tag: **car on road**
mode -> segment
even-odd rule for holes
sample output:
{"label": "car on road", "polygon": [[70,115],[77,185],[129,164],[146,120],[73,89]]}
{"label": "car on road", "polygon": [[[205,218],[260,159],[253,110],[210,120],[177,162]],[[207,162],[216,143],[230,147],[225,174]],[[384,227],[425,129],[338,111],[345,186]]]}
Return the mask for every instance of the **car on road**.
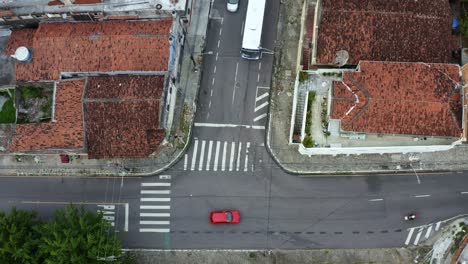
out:
{"label": "car on road", "polygon": [[239,0],[227,0],[227,10],[230,12],[237,12],[239,4]]}
{"label": "car on road", "polygon": [[222,211],[214,211],[210,213],[210,222],[213,224],[236,224],[240,222],[240,212],[237,210],[224,210]]}

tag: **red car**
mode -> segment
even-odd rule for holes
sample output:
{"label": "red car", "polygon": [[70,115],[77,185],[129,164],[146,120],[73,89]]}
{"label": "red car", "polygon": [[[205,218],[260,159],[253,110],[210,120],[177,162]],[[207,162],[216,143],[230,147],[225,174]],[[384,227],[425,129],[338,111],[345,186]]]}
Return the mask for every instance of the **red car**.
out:
{"label": "red car", "polygon": [[214,211],[210,213],[210,222],[213,224],[236,224],[240,222],[240,212],[237,210],[225,210],[223,211]]}

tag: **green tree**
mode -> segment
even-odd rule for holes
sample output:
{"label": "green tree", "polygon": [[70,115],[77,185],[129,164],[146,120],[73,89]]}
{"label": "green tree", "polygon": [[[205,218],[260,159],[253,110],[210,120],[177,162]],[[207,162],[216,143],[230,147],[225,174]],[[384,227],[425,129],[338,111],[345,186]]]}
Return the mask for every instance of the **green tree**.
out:
{"label": "green tree", "polygon": [[39,238],[40,234],[38,230],[40,223],[35,212],[30,212],[22,210],[17,210],[14,206],[9,213],[0,212],[0,263],[41,263],[38,251]]}
{"label": "green tree", "polygon": [[[43,226],[40,247],[40,251],[44,258],[44,263],[51,264],[76,264],[81,263],[85,264],[96,263],[101,263],[116,259],[121,256],[121,245],[115,233],[110,230],[111,225],[107,220],[103,219],[102,213],[96,214],[87,211],[82,207],[78,208],[74,205],[70,205],[64,210],[57,210],[53,220]],[[116,260],[111,263],[118,263]]]}

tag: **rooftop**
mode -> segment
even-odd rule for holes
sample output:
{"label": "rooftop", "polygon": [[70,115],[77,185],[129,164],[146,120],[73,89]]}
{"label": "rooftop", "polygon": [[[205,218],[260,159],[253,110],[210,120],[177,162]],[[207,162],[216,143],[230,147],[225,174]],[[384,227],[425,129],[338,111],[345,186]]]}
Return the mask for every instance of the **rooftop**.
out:
{"label": "rooftop", "polygon": [[348,64],[358,64],[360,60],[387,61],[416,62],[449,63],[451,56],[451,51],[457,47],[451,32],[451,26],[452,16],[448,0],[434,0],[400,1],[396,5],[394,1],[382,0],[323,0],[321,19],[319,23],[317,47],[317,64],[333,64],[337,51],[346,50],[349,54]]}
{"label": "rooftop", "polygon": [[85,83],[84,80],[72,80],[68,81],[63,81],[57,84],[55,104],[55,122],[34,123],[26,124],[17,124],[14,133],[12,143],[10,147],[10,151],[22,151],[50,149],[82,149],[84,145],[83,112],[81,100]]}
{"label": "rooftop", "polygon": [[61,72],[101,72],[124,71],[164,71],[168,70],[169,44],[169,35],[172,23],[171,19],[156,21],[120,21],[98,22],[68,23],[41,23],[38,29],[21,29],[13,31],[5,51],[9,55],[13,54],[17,47],[24,46],[31,48],[33,55],[32,63],[15,63],[15,79],[21,81],[58,80]]}
{"label": "rooftop", "polygon": [[89,77],[87,84],[84,102],[86,135],[89,158],[136,157],[146,157],[158,149],[164,138],[164,132],[159,126],[159,122],[164,80],[164,75],[157,76],[130,76],[108,77]]}
{"label": "rooftop", "polygon": [[461,133],[461,117],[462,111],[460,99],[460,91],[453,88],[460,81],[458,65],[446,64],[379,62],[361,61],[358,71],[344,71],[342,82],[334,82],[333,91],[332,108],[330,118],[341,119],[341,130],[370,133],[419,135],[459,137]]}

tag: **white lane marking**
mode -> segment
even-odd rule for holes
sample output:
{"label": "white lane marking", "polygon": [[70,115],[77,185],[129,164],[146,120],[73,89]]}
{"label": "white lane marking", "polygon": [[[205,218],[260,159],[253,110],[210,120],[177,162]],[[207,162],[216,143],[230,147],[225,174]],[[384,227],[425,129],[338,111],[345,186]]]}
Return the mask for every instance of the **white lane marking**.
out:
{"label": "white lane marking", "polygon": [[169,210],[170,208],[170,206],[168,205],[157,205],[159,206],[151,205],[140,205],[140,210]]}
{"label": "white lane marking", "polygon": [[172,192],[169,190],[141,190],[140,194],[169,194]]}
{"label": "white lane marking", "polygon": [[113,210],[115,209],[115,205],[97,205],[97,207],[101,207],[106,210]]}
{"label": "white lane marking", "polygon": [[99,210],[96,212],[101,213],[104,215],[115,215],[115,212],[111,211],[107,211]]}
{"label": "white lane marking", "polygon": [[418,195],[414,196],[416,198],[420,198],[429,197],[432,195]]}
{"label": "white lane marking", "polygon": [[432,229],[432,225],[431,224],[427,230],[425,237],[427,239],[428,238],[430,234]]}
{"label": "white lane marking", "polygon": [[220,37],[222,34],[222,28],[221,26],[219,33]]}
{"label": "white lane marking", "polygon": [[159,179],[164,180],[170,180],[171,179],[171,175],[161,175],[160,174]]}
{"label": "white lane marking", "polygon": [[256,122],[261,119],[265,118],[267,115],[265,112],[264,114],[262,114],[254,118],[253,121]]}
{"label": "white lane marking", "polygon": [[188,154],[185,154],[184,161],[184,170],[187,170],[188,158]]}
{"label": "white lane marking", "polygon": [[418,233],[413,244],[416,245],[417,245],[421,236],[422,232],[424,228],[420,228]]}
{"label": "white lane marking", "polygon": [[259,70],[261,70],[262,63],[260,61],[259,66]]}
{"label": "white lane marking", "polygon": [[113,216],[103,216],[104,219],[108,221],[114,221],[115,219],[115,217]]}
{"label": "white lane marking", "polygon": [[217,47],[219,48],[220,44],[220,38],[218,41]]}
{"label": "white lane marking", "polygon": [[215,81],[215,80],[214,76],[212,80],[212,85],[214,85]]}
{"label": "white lane marking", "polygon": [[209,104],[209,108],[211,108],[211,105],[212,101],[210,99]]}
{"label": "white lane marking", "polygon": [[212,152],[213,142],[211,139],[209,142],[208,153],[206,166],[206,170],[209,171],[210,169],[211,158]]}
{"label": "white lane marking", "polygon": [[140,217],[170,217],[170,213],[140,213]]}
{"label": "white lane marking", "polygon": [[194,146],[194,150],[192,154],[193,156],[192,155],[191,171],[194,171],[195,170],[196,160],[198,148],[198,140],[195,140]]}
{"label": "white lane marking", "polygon": [[234,102],[235,95],[236,89],[237,78],[238,72],[238,68],[239,64],[237,61],[236,66],[235,77],[233,89],[232,100],[232,105]]}
{"label": "white lane marking", "polygon": [[257,89],[268,89],[269,91],[270,87],[261,86],[257,86]]}
{"label": "white lane marking", "polygon": [[264,130],[266,128],[263,126],[248,125],[230,124],[224,124],[206,123],[194,123],[194,126],[197,127],[203,127],[222,128],[238,128],[236,127],[248,128]]}
{"label": "white lane marking", "polygon": [[258,101],[268,96],[269,95],[268,91],[267,93],[265,93],[261,95],[256,98],[256,101]]}
{"label": "white lane marking", "polygon": [[415,228],[411,228],[408,234],[407,238],[405,242],[405,245],[408,245],[410,241],[413,234]]}
{"label": "white lane marking", "polygon": [[222,162],[221,165],[221,170],[224,171],[225,171],[226,159],[227,146],[227,142],[225,140],[223,148]]}
{"label": "white lane marking", "polygon": [[145,220],[139,222],[141,223],[139,224],[144,225],[169,225],[170,223],[170,221],[143,221]]}
{"label": "white lane marking", "polygon": [[255,112],[256,112],[261,109],[268,105],[270,103],[267,102],[265,102],[259,106],[255,107],[254,113]]}
{"label": "white lane marking", "polygon": [[258,73],[257,78],[257,82],[259,82],[260,78],[260,73]]}
{"label": "white lane marking", "polygon": [[216,62],[218,59],[218,51],[216,54],[216,60],[215,58]]}
{"label": "white lane marking", "polygon": [[461,194],[468,194],[468,192],[461,192]]}
{"label": "white lane marking", "polygon": [[239,171],[240,169],[240,158],[242,146],[242,142],[240,142],[239,145],[237,158],[236,167],[236,171]]}
{"label": "white lane marking", "polygon": [[202,140],[202,143],[200,157],[199,166],[198,170],[201,171],[203,169],[204,161],[204,156],[206,141],[204,140]]}
{"label": "white lane marking", "polygon": [[167,186],[171,186],[171,183],[163,182],[149,182],[147,183],[141,183],[141,186],[144,187],[150,187]]}
{"label": "white lane marking", "polygon": [[210,97],[212,97],[213,93],[213,89],[211,89],[210,93]]}
{"label": "white lane marking", "polygon": [[140,198],[140,201],[143,202],[170,202],[171,198]]}
{"label": "white lane marking", "polygon": [[235,142],[232,142],[231,145],[231,152],[229,166],[229,171],[232,171],[233,169],[234,160],[235,148]]}
{"label": "white lane marking", "polygon": [[141,228],[140,227],[139,232],[148,232],[163,233],[169,233],[170,231],[170,229],[153,229],[145,228]]}
{"label": "white lane marking", "polygon": [[438,231],[440,227],[441,223],[441,221],[437,222],[435,229],[435,231]]}
{"label": "white lane marking", "polygon": [[215,64],[214,71],[213,73],[216,73],[217,68]]}
{"label": "white lane marking", "polygon": [[242,21],[241,31],[240,35],[241,33],[241,37],[243,35],[244,25],[245,21]]}
{"label": "white lane marking", "polygon": [[125,217],[124,232],[128,232],[129,228],[129,203],[126,203],[125,206]]}
{"label": "white lane marking", "polygon": [[246,156],[244,166],[244,172],[247,172],[248,168],[248,156],[249,158],[248,153],[249,155],[250,142],[247,142],[246,151]]}
{"label": "white lane marking", "polygon": [[377,198],[379,199],[375,199],[367,200],[371,202],[383,201],[383,199],[381,198]]}
{"label": "white lane marking", "polygon": [[217,141],[215,154],[214,169],[213,167],[214,171],[217,171],[218,167],[219,149],[220,151],[220,141]]}
{"label": "white lane marking", "polygon": [[223,16],[221,19],[221,26],[223,24],[224,18]]}

